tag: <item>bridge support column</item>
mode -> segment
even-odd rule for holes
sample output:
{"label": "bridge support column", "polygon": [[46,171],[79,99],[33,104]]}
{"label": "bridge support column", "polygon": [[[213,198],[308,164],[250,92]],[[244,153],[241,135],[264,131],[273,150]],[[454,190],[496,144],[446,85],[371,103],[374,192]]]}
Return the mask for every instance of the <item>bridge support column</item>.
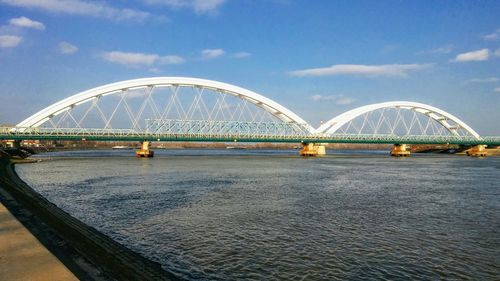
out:
{"label": "bridge support column", "polygon": [[391,151],[391,156],[400,157],[405,157],[410,156],[410,151],[407,150],[407,145],[405,144],[394,144],[394,145]]}
{"label": "bridge support column", "polygon": [[307,143],[303,143],[303,147],[301,151],[299,152],[301,156],[319,156],[326,155],[326,150],[325,145],[321,144]]}
{"label": "bridge support column", "polygon": [[468,150],[466,152],[467,155],[473,157],[483,157],[487,156],[486,145],[477,145],[475,146],[474,146]]}
{"label": "bridge support column", "polygon": [[141,157],[150,158],[154,156],[154,151],[149,149],[150,142],[148,141],[143,141],[141,145],[141,149],[137,150],[136,151],[136,155],[137,157]]}
{"label": "bridge support column", "polygon": [[19,140],[8,140],[7,142],[6,140],[6,145],[8,148],[12,148],[17,149],[21,148],[21,142],[23,141]]}

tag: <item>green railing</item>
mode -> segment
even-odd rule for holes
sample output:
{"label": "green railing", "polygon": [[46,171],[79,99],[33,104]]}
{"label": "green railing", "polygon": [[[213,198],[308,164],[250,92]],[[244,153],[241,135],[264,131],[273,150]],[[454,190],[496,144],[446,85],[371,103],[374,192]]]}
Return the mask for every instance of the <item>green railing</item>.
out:
{"label": "green railing", "polygon": [[140,141],[144,140],[155,141],[184,141],[207,142],[281,142],[298,143],[302,142],[327,143],[368,143],[391,144],[453,144],[472,145],[481,144],[497,146],[500,145],[500,137],[496,136],[484,137],[479,139],[469,136],[435,135],[409,135],[401,136],[385,134],[300,134],[294,135],[286,134],[282,135],[257,133],[253,134],[249,133],[156,133],[140,132],[130,129],[98,129],[76,128],[16,128],[0,127],[0,140],[71,140],[104,141]]}

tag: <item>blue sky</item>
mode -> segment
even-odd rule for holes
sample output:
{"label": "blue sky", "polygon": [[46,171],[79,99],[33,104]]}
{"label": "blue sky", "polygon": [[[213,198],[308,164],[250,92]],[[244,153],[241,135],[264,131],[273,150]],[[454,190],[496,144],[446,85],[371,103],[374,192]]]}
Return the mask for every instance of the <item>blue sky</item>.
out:
{"label": "blue sky", "polygon": [[270,0],[266,1],[222,0],[136,0],[102,1],[80,0],[0,0],[0,123],[16,123],[35,112],[65,97],[96,86],[127,79],[156,76],[188,76],[217,80],[250,89],[281,103],[315,126],[347,110],[367,104],[395,100],[406,100],[426,103],[447,111],[459,117],[482,135],[500,135],[500,1],[314,1]]}

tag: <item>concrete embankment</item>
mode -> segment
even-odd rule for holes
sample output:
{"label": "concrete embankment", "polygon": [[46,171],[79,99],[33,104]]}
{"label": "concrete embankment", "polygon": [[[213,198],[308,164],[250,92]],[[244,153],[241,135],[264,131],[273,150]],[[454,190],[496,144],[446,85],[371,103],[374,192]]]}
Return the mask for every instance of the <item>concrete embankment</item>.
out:
{"label": "concrete embankment", "polygon": [[[0,154],[0,200],[18,220],[80,280],[179,280],[174,275],[162,269],[158,263],[153,262],[130,250],[91,227],[81,222],[51,203],[31,188],[18,177],[14,169],[12,160]],[[61,276],[52,276],[48,280],[71,280],[61,278]],[[26,271],[33,270],[35,264],[25,266]],[[16,280],[4,276],[0,276],[0,280]],[[8,230],[8,226],[0,225],[0,230]],[[0,267],[7,266],[0,258]],[[18,239],[16,236],[9,239]]]}
{"label": "concrete embankment", "polygon": [[79,279],[59,260],[51,253],[8,211],[4,205],[0,203],[0,280],[15,280],[48,281],[54,280],[65,281],[75,281]]}

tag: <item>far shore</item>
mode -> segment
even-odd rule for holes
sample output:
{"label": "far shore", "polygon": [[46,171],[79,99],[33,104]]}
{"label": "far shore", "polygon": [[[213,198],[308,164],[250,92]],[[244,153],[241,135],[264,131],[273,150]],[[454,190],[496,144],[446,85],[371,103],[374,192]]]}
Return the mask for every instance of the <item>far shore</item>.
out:
{"label": "far shore", "polygon": [[[36,153],[59,151],[73,151],[119,149],[137,149],[141,146],[140,142],[112,141],[114,142],[92,141],[25,141],[21,143],[21,147],[31,154]],[[302,149],[302,143],[263,143],[225,142],[152,142],[149,147],[153,150],[170,149],[242,149],[259,150],[263,149],[268,150],[298,150]],[[430,153],[453,154],[463,154],[471,147],[457,145],[443,144],[426,145],[420,144],[418,145],[407,145],[412,153]],[[390,144],[368,144],[346,143],[328,143],[324,144],[328,150],[361,150],[390,151],[394,145]],[[500,148],[490,146],[487,150],[489,156],[496,156],[500,155]],[[2,144],[0,141],[0,150]]]}

